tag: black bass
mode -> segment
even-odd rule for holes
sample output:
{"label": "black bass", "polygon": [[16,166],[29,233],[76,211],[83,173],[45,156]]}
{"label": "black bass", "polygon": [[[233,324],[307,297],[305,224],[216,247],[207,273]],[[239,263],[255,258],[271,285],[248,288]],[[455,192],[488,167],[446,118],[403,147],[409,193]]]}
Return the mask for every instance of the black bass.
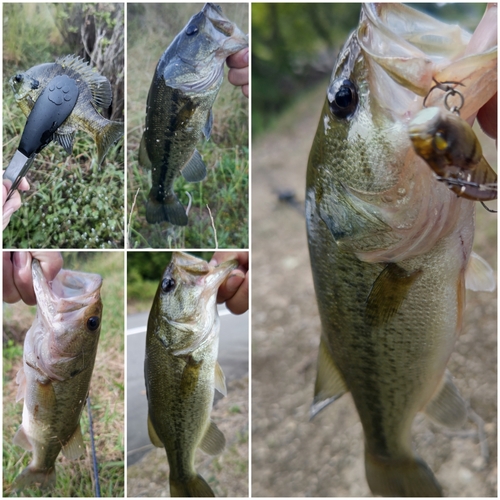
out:
{"label": "black bass", "polygon": [[203,180],[206,175],[206,167],[196,147],[202,136],[209,140],[213,121],[212,107],[222,83],[224,73],[223,66],[227,57],[248,46],[247,36],[233,23],[225,17],[218,5],[207,3],[199,13],[193,16],[185,27],[176,37],[159,60],[147,99],[145,130],[142,137],[139,154],[139,161],[142,166],[152,170],[152,187],[149,194],[146,210],[146,218],[149,223],[169,222],[181,226],[187,225],[188,218],[185,210],[173,190],[173,184],[180,171],[187,181],[196,182]]}
{"label": "black bass", "polygon": [[65,270],[61,270],[52,282],[47,282],[38,261],[34,260],[32,266],[33,283],[37,300],[37,311],[35,321],[27,333],[24,344],[23,366],[17,374],[18,389],[17,400],[24,399],[22,423],[14,438],[14,443],[33,453],[32,461],[15,480],[14,488],[19,489],[36,486],[45,487],[54,486],[56,477],[55,462],[60,450],[68,459],[76,459],[85,452],[79,420],[88,392],[96,355],[101,325],[102,309],[100,294],[102,279],[100,275]]}
{"label": "black bass", "polygon": [[[460,81],[465,102],[460,114],[467,120],[497,92],[496,47],[474,54],[464,55],[471,36],[457,26],[449,26],[401,4],[369,4],[362,7],[360,23],[339,54],[328,89],[308,163],[306,209],[309,250],[322,327],[312,416],[350,390],[364,430],[366,478],[373,494],[387,496],[442,496],[442,489],[427,464],[413,453],[410,428],[417,412],[424,411],[438,423],[458,427],[466,420],[466,406],[445,369],[463,321],[466,269],[477,269],[470,264],[474,227],[474,203],[453,193],[444,183],[436,182],[431,168],[414,152],[408,133],[408,122],[422,109],[424,97],[428,95],[434,81]],[[443,105],[436,91],[429,97],[429,106]],[[478,268],[487,274],[492,272],[479,262]]]}
{"label": "black bass", "polygon": [[171,262],[165,271],[158,288],[148,320],[145,365],[145,375],[148,403],[148,430],[151,441],[156,446],[165,448],[170,468],[170,496],[190,496],[211,497],[215,496],[211,488],[196,471],[194,465],[195,451],[199,447],[211,456],[221,453],[225,445],[225,437],[210,418],[215,388],[225,396],[226,392],[224,376],[217,362],[219,327],[216,299],[218,288],[238,265],[236,261],[227,261],[214,268],[203,260],[185,253],[173,253]]}
{"label": "black bass", "polygon": [[111,121],[101,116],[97,111],[97,107],[108,108],[112,101],[112,93],[111,86],[107,78],[101,75],[86,62],[77,56],[69,55],[58,59],[53,63],[44,63],[33,67],[12,77],[9,82],[14,92],[16,101],[25,115],[29,116],[36,101],[50,81],[58,75],[66,75],[75,80],[79,90],[77,102],[71,114],[57,130],[54,135],[54,139],[65,149],[68,154],[72,153],[76,130],[84,131],[92,136],[97,146],[98,162],[100,166],[111,145],[122,137],[124,128],[124,123]]}

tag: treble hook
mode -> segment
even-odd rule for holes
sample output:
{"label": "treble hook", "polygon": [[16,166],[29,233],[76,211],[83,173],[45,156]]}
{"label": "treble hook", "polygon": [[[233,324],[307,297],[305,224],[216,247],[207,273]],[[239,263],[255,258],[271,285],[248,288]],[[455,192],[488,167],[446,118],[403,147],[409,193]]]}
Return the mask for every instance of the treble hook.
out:
{"label": "treble hook", "polygon": [[[433,90],[438,89],[442,90],[445,94],[444,100],[444,104],[447,110],[458,115],[460,110],[463,106],[465,101],[463,95],[459,91],[454,88],[450,86],[451,84],[465,86],[460,82],[449,81],[443,82],[438,82],[433,76],[433,80],[436,84],[430,89],[423,102],[423,107],[427,107],[426,102],[429,96]],[[458,95],[460,99],[460,104],[457,106],[450,106],[448,99],[453,96]]]}

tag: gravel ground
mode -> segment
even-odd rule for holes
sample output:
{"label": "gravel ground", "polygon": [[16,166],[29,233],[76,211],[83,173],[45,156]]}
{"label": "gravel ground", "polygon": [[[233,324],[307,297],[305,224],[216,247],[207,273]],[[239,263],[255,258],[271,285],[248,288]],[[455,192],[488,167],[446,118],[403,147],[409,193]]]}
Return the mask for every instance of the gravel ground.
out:
{"label": "gravel ground", "polygon": [[[253,274],[252,321],[252,496],[262,497],[347,496],[371,496],[364,473],[362,429],[350,395],[345,395],[310,422],[307,414],[312,400],[320,328],[306,243],[305,222],[300,207],[278,201],[277,193],[292,190],[301,204],[304,198],[307,159],[317,124],[326,86],[322,85],[307,96],[277,124],[274,131],[255,141],[252,150],[252,270]],[[414,447],[435,473],[448,497],[478,497],[497,496],[497,388],[496,293],[468,293],[465,325],[449,364],[457,386],[472,408],[471,417],[462,430],[452,431],[433,424],[422,415],[417,415],[413,427]],[[496,216],[478,207],[477,220],[476,251],[496,268]],[[483,419],[484,445],[479,444],[478,425],[471,419],[476,414]]]}

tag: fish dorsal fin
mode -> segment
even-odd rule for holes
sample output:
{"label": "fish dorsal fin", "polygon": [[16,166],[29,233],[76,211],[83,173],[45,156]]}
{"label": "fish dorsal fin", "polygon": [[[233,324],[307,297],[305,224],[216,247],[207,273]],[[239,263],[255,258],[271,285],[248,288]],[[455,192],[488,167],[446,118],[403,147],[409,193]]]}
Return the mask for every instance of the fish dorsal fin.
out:
{"label": "fish dorsal fin", "polygon": [[17,373],[16,378],[16,383],[18,384],[18,388],[16,396],[16,403],[25,397],[26,383],[26,378],[24,370],[24,367],[21,367]]}
{"label": "fish dorsal fin", "polygon": [[76,131],[71,132],[73,133],[67,134],[62,134],[58,132],[54,132],[54,138],[64,149],[68,154],[72,154],[75,135]]}
{"label": "fish dorsal fin", "polygon": [[318,357],[318,365],[315,386],[314,399],[310,409],[310,419],[314,417],[323,409],[331,403],[340,398],[345,393],[349,391],[340,372],[337,367],[323,338],[321,338],[320,343]]}
{"label": "fish dorsal fin", "polygon": [[214,422],[210,421],[210,423],[205,433],[199,446],[204,452],[210,455],[214,456],[220,454],[224,450],[226,441],[224,435],[218,428]]}
{"label": "fish dorsal fin", "polygon": [[208,113],[207,120],[203,129],[203,133],[207,141],[208,140],[209,140],[211,133],[213,125],[213,113],[211,108]]}
{"label": "fish dorsal fin", "polygon": [[82,436],[80,424],[79,423],[73,434],[69,440],[62,448],[63,455],[67,458],[71,460],[79,459],[85,451],[85,447]]}
{"label": "fish dorsal fin", "polygon": [[405,299],[412,285],[421,273],[422,270],[408,271],[393,263],[389,263],[382,271],[374,283],[366,302],[365,318],[368,324],[372,326],[381,326],[385,324],[394,316]]}
{"label": "fish dorsal fin", "polygon": [[33,451],[33,448],[31,442],[30,442],[28,437],[25,432],[22,424],[21,425],[18,429],[13,439],[13,443],[18,446],[19,446],[28,451]]}
{"label": "fish dorsal fin", "polygon": [[496,286],[496,279],[495,274],[492,268],[484,259],[474,252],[472,252],[465,272],[465,285],[467,289],[474,291],[486,291],[491,292],[495,290]]}
{"label": "fish dorsal fin", "polygon": [[149,413],[148,412],[147,425],[148,429],[148,433],[151,443],[155,446],[161,448],[165,446],[159,438],[156,432],[150,419]]}
{"label": "fish dorsal fin", "polygon": [[447,371],[444,376],[441,384],[433,397],[424,409],[424,413],[435,422],[448,427],[457,428],[463,425],[467,417],[467,409],[466,404],[452,380],[451,374]]}
{"label": "fish dorsal fin", "polygon": [[[85,61],[80,57],[72,55],[68,55],[56,60],[56,63],[62,66],[66,71],[69,76],[75,78],[79,77],[88,85],[92,95],[92,103],[97,106],[107,108],[111,105],[112,99],[112,91],[110,83],[107,78],[100,74]],[[75,74],[71,74],[72,70]]]}
{"label": "fish dorsal fin", "polygon": [[225,380],[225,376],[222,369],[219,364],[220,363],[216,362],[215,367],[215,374],[214,381],[215,389],[217,389],[223,396],[227,396],[227,390]]}
{"label": "fish dorsal fin", "polygon": [[146,168],[151,169],[152,165],[147,150],[146,141],[143,133],[141,140],[139,150],[139,164],[144,168]]}
{"label": "fish dorsal fin", "polygon": [[182,174],[186,181],[191,182],[197,182],[201,181],[206,177],[207,171],[206,166],[199,152],[195,149],[193,154],[182,170]]}

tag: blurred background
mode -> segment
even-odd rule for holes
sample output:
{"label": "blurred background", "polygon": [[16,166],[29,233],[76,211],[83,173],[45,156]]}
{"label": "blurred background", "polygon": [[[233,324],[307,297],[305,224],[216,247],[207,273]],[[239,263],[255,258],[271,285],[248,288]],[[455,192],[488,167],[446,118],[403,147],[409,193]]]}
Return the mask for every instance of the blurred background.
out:
{"label": "blurred background", "polygon": [[[252,298],[252,497],[371,496],[365,478],[362,428],[350,394],[345,395],[309,422],[309,409],[313,395],[320,327],[310,267],[303,210],[307,162],[336,54],[358,22],[360,6],[356,4],[315,4],[253,3],[252,8],[252,270],[254,284]],[[434,471],[447,496],[495,496],[497,491],[497,322],[496,293],[468,292],[464,326],[449,365],[457,386],[472,408],[471,416],[479,415],[482,420],[470,421],[459,431],[451,431],[433,424],[421,414],[417,415],[413,427],[413,442],[417,451]],[[484,12],[485,4],[414,4],[415,8],[424,9],[440,19],[459,24],[472,32]],[[497,217],[477,206],[475,249],[496,270],[497,258]],[[494,169],[497,165],[495,142],[477,130],[485,155]]]}
{"label": "blurred background", "polygon": [[[147,432],[147,402],[144,375],[144,364],[147,322],[156,290],[171,257],[171,252],[136,252],[127,253],[127,472],[127,496],[132,497],[158,497],[169,496],[169,469],[165,449],[152,446]],[[249,450],[248,435],[248,375],[249,363],[248,336],[249,313],[237,316],[230,313],[224,305],[218,305],[220,324],[218,361],[225,375],[228,395],[223,398],[216,390],[211,418],[223,433],[226,439],[226,448],[219,456],[211,457],[200,451],[196,453],[196,467],[218,497],[248,497],[248,479],[249,470],[248,463]],[[189,252],[210,262],[213,252]]]}
{"label": "blurred background", "polygon": [[[214,122],[211,136],[208,141],[200,141],[197,147],[207,165],[208,173],[204,181],[197,183],[188,183],[180,174],[174,184],[174,189],[184,207],[188,206],[189,198],[186,192],[190,193],[192,201],[188,225],[184,227],[174,226],[168,223],[148,224],[145,218],[145,206],[151,183],[150,172],[138,165],[138,150],[144,127],[147,96],[158,60],[178,33],[184,28],[191,16],[200,11],[204,4],[188,3],[159,3],[155,4],[129,3],[127,7],[128,11],[128,74],[127,86],[128,174],[127,217],[130,222],[128,234],[129,248],[216,248],[216,242],[208,205],[214,220],[219,248],[248,248],[248,99],[243,96],[240,90],[227,82],[227,68],[222,86],[213,107]],[[248,33],[248,4],[224,3],[222,9],[225,16],[236,24],[243,32]]]}
{"label": "blurred background", "polygon": [[[101,168],[97,167],[97,149],[92,137],[81,131],[77,131],[72,155],[68,156],[61,146],[53,142],[41,152],[27,176],[31,189],[22,195],[23,205],[12,217],[9,225],[3,233],[4,248],[123,248],[124,185],[123,140],[111,147]],[[124,121],[124,20],[123,3],[36,3],[4,3],[3,8],[3,156],[4,168],[8,165],[17,148],[27,119],[16,103],[8,79],[36,65],[54,62],[57,58],[72,55],[80,56],[110,81],[113,92],[113,101],[109,109],[99,109],[100,114],[108,119]]]}
{"label": "blurred background", "polygon": [[[103,278],[101,297],[103,304],[102,324],[95,364],[89,392],[91,403],[93,427],[101,493],[102,497],[124,497],[124,319],[123,315],[124,293],[124,252],[63,252],[64,268],[74,270],[100,274]],[[15,376],[23,364],[23,346],[25,335],[35,319],[36,306],[28,306],[22,302],[3,305],[3,496],[16,496],[10,489],[15,478],[30,462],[32,454],[13,444],[12,440],[22,421],[23,401],[16,402],[17,385]],[[70,497],[95,497],[95,489],[90,441],[88,412],[85,404],[80,421],[87,453],[77,460],[68,460],[60,454],[56,462],[56,486],[49,496]],[[25,496],[46,496],[50,494],[37,488],[24,491]]]}

